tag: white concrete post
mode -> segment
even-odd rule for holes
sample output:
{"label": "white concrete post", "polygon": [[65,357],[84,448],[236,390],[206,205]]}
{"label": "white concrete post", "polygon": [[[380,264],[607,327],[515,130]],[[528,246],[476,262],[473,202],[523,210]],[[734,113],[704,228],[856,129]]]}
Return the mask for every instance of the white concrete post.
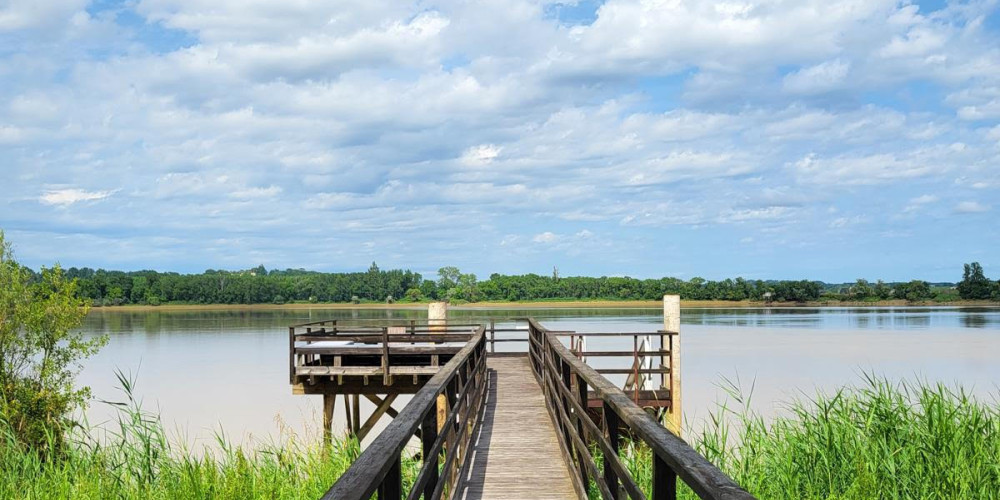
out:
{"label": "white concrete post", "polygon": [[[446,333],[447,311],[447,302],[433,302],[428,305],[428,319],[429,329],[431,333]],[[437,422],[438,432],[440,433],[446,421],[448,412],[448,401],[445,394],[441,394],[437,396],[436,404]]]}
{"label": "white concrete post", "polygon": [[447,302],[433,302],[428,305],[428,322],[431,331],[444,332],[447,320],[447,311],[448,307]]}
{"label": "white concrete post", "polygon": [[661,338],[661,345],[668,346],[669,354],[669,365],[665,364],[661,354],[661,366],[667,366],[670,371],[669,376],[662,381],[663,388],[669,389],[670,409],[669,415],[670,429],[677,435],[681,435],[682,423],[681,384],[681,368],[680,355],[681,349],[680,326],[680,295],[664,295],[663,300],[663,313],[664,331],[676,334],[667,336],[668,342],[664,344]]}

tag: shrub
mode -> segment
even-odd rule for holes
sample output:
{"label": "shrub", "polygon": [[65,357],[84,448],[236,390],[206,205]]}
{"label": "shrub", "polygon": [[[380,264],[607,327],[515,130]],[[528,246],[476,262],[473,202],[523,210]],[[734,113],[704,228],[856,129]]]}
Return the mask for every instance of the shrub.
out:
{"label": "shrub", "polygon": [[6,424],[7,430],[19,444],[48,454],[61,446],[65,432],[73,424],[69,417],[73,411],[83,406],[89,396],[89,388],[76,388],[74,384],[81,360],[95,353],[106,341],[106,336],[86,340],[82,333],[74,331],[88,311],[83,300],[76,298],[76,281],[66,279],[60,268],[42,269],[40,280],[33,282],[30,272],[14,260],[10,245],[0,230],[0,417]]}

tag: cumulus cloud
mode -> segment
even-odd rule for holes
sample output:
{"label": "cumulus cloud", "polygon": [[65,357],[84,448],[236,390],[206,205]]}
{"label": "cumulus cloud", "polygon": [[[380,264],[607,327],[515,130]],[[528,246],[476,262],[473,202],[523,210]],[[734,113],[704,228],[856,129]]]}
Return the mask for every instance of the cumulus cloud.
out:
{"label": "cumulus cloud", "polygon": [[801,69],[784,77],[783,86],[786,91],[793,93],[807,94],[824,92],[836,89],[842,85],[847,77],[850,67],[850,63],[842,60],[832,60]]}
{"label": "cumulus cloud", "polygon": [[560,238],[560,236],[548,231],[535,235],[531,240],[536,243],[549,244],[557,242]]}
{"label": "cumulus cloud", "polygon": [[482,166],[490,163],[500,155],[501,148],[492,144],[485,144],[468,148],[462,155],[460,160],[462,164],[469,166]]}
{"label": "cumulus cloud", "polygon": [[42,204],[58,206],[68,206],[80,202],[102,200],[112,195],[113,191],[87,191],[80,189],[71,188],[67,189],[61,189],[48,191],[41,195],[38,199]]}
{"label": "cumulus cloud", "polygon": [[954,209],[956,213],[970,214],[973,213],[981,213],[989,211],[991,207],[976,201],[962,201],[957,204]]}
{"label": "cumulus cloud", "polygon": [[[933,232],[912,217],[892,218],[870,204],[918,210],[940,203],[962,213],[991,208],[962,198],[989,200],[997,196],[1000,78],[997,30],[980,21],[998,11],[990,2],[946,6],[934,11],[893,0],[709,2],[610,0],[594,8],[592,23],[556,20],[544,3],[527,0],[487,3],[366,0],[326,3],[219,0],[145,0],[113,6],[61,0],[49,2],[8,2],[0,8],[0,33],[8,43],[0,56],[0,142],[6,186],[0,193],[0,226],[32,227],[20,236],[41,262],[64,259],[41,243],[55,234],[99,247],[119,246],[161,259],[144,266],[239,266],[248,251],[291,267],[348,268],[378,264],[434,269],[445,263],[509,270],[510,251],[566,255],[565,266],[610,273],[647,263],[668,244],[678,266],[703,264],[704,247],[741,237],[719,238],[719,231],[753,231],[754,248],[790,248],[781,233],[797,234],[804,246],[835,227],[922,237]],[[520,252],[518,264],[551,267],[551,261]],[[91,266],[124,262],[117,252],[101,252]],[[152,247],[152,232],[177,251],[162,254]],[[317,244],[291,248],[276,241],[303,238]],[[198,255],[213,261],[192,264],[172,255]],[[147,29],[139,31],[125,19],[139,19]],[[40,203],[74,210],[37,210]]]}

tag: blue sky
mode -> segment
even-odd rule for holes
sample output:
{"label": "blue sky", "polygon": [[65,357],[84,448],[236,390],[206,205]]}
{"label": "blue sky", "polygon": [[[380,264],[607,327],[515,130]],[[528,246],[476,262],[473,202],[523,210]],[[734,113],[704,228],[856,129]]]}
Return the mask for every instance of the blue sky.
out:
{"label": "blue sky", "polygon": [[1000,19],[996,1],[914,3],[876,0],[646,1],[388,1],[140,0],[135,1],[11,0],[0,2],[0,222],[26,264],[199,272],[207,268],[290,267],[335,271],[365,269],[370,262],[430,273],[450,264],[486,277],[491,272],[584,275],[781,278],[957,280],[964,262],[980,260],[990,276],[1000,274],[1000,237],[996,220],[1000,182]]}

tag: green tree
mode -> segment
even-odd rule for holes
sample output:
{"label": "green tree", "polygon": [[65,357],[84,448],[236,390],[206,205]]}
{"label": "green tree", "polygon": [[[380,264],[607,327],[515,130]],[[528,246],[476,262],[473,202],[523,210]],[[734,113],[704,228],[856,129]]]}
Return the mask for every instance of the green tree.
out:
{"label": "green tree", "polygon": [[881,300],[886,300],[890,298],[893,294],[892,288],[886,284],[883,280],[877,280],[877,281],[873,288],[873,292],[875,296]]}
{"label": "green tree", "polygon": [[909,301],[923,301],[931,298],[935,295],[926,281],[918,280],[913,280],[908,283],[899,283],[894,286],[894,295],[896,298],[905,299]]}
{"label": "green tree", "polygon": [[857,279],[855,285],[851,287],[850,292],[851,297],[855,299],[863,299],[875,296],[875,290],[866,279]]}
{"label": "green tree", "polygon": [[40,280],[32,281],[30,271],[16,262],[9,244],[0,230],[0,422],[23,444],[47,453],[59,447],[66,430],[72,425],[71,416],[73,411],[84,406],[89,396],[89,388],[76,388],[75,381],[82,360],[97,352],[106,341],[106,337],[85,338],[82,333],[73,331],[82,321],[87,311],[85,301],[77,297],[77,280],[67,278],[58,265],[50,269],[42,268]]}
{"label": "green tree", "polygon": [[452,288],[456,287],[461,276],[461,272],[457,267],[451,266],[443,267],[438,270],[438,274],[439,278],[438,283],[438,288],[444,291],[448,291]]}
{"label": "green tree", "polygon": [[418,302],[423,300],[423,294],[419,288],[413,287],[407,290],[404,296],[406,300],[413,302]]}
{"label": "green tree", "polygon": [[982,267],[977,261],[964,265],[963,279],[957,286],[960,297],[967,300],[984,300],[991,298],[992,285],[991,281],[985,277]]}

